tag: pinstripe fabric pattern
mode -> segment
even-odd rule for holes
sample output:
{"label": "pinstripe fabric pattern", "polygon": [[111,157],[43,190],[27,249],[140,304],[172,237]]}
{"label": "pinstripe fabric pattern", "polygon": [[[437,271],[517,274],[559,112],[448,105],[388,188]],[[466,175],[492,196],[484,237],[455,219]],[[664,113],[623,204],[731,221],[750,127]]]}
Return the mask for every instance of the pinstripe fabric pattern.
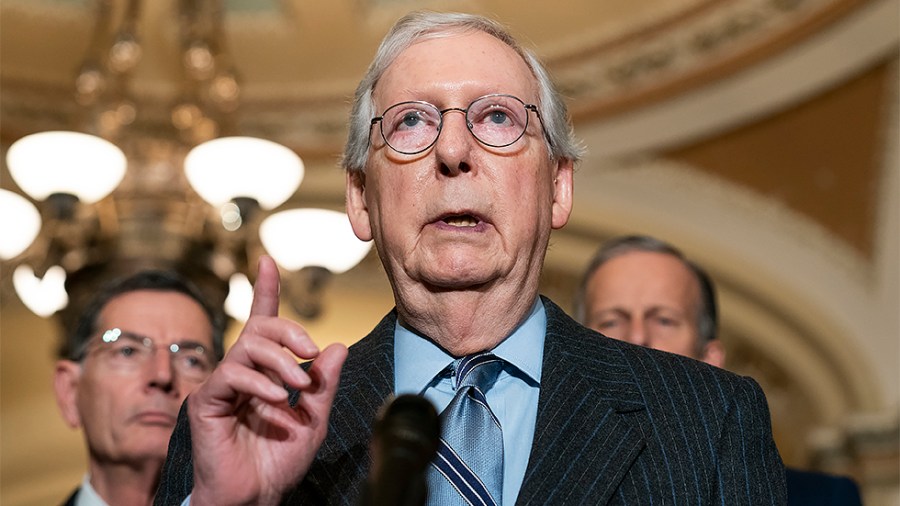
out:
{"label": "pinstripe fabric pattern", "polygon": [[[762,391],[754,381],[693,360],[605,338],[577,324],[548,299],[543,299],[548,320],[537,421],[529,465],[516,504],[704,505],[785,505],[784,470],[772,438],[768,409]],[[330,421],[330,432],[306,478],[284,501],[291,504],[356,504],[369,466],[368,442],[376,410],[393,388],[393,330],[397,315],[392,311],[366,339],[351,347]],[[183,412],[172,438],[156,504],[179,504],[191,489],[190,436]]]}
{"label": "pinstripe fabric pattern", "polygon": [[546,299],[548,322],[543,375],[534,445],[518,504],[677,504],[768,505],[785,503],[784,471],[774,443],[765,399],[756,382],[693,360],[605,338],[582,328]]}

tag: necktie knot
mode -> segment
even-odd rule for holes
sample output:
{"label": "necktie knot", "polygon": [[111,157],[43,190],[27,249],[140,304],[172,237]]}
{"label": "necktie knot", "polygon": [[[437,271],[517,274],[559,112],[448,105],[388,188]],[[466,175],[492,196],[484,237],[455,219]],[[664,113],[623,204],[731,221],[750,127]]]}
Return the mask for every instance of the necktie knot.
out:
{"label": "necktie knot", "polygon": [[452,366],[454,378],[454,385],[456,390],[466,387],[473,387],[484,393],[493,385],[503,368],[503,360],[493,354],[487,353],[480,353],[478,354],[465,356],[455,361]]}

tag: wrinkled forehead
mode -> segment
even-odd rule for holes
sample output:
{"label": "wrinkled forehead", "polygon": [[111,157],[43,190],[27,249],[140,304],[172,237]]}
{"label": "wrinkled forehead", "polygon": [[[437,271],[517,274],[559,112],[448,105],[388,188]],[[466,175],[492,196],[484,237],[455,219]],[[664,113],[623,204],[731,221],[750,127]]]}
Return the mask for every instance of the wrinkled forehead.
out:
{"label": "wrinkled forehead", "polygon": [[442,33],[417,41],[399,53],[380,78],[375,88],[373,97],[379,109],[383,109],[397,102],[409,100],[423,100],[431,102],[440,107],[463,107],[475,98],[492,93],[502,93],[514,95],[526,102],[535,103],[539,100],[537,80],[527,63],[517,51],[502,41],[487,33],[478,31],[459,33]]}

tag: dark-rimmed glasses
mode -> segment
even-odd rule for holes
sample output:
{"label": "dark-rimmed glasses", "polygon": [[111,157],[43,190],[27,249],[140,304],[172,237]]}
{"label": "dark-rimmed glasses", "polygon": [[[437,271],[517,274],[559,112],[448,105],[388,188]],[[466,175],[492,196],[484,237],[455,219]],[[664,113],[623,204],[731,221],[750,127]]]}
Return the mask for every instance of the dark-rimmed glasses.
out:
{"label": "dark-rimmed glasses", "polygon": [[215,365],[212,355],[202,344],[192,341],[162,345],[155,344],[151,338],[122,330],[117,327],[104,331],[99,340],[92,341],[79,356],[79,361],[94,353],[108,366],[119,371],[132,372],[142,369],[155,358],[157,349],[162,348],[168,352],[171,365],[180,378],[194,382],[202,382],[209,376]]}
{"label": "dark-rimmed glasses", "polygon": [[509,146],[519,140],[526,132],[529,122],[529,111],[534,112],[542,122],[537,105],[524,103],[520,98],[506,94],[489,94],[476,99],[465,108],[449,108],[441,110],[432,104],[422,101],[409,101],[396,104],[386,109],[382,115],[372,119],[370,128],[379,122],[381,135],[387,145],[396,152],[409,155],[421,153],[436,143],[443,125],[443,117],[445,113],[453,111],[464,114],[467,128],[478,141],[487,146],[498,148]]}

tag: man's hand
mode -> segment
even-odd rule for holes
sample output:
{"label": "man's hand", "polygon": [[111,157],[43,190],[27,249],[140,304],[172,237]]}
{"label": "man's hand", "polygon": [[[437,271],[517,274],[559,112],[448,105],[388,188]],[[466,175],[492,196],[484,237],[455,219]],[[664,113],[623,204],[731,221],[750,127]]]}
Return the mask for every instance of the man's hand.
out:
{"label": "man's hand", "polygon": [[[193,451],[194,473],[192,504],[276,504],[287,490],[300,481],[307,471],[326,435],[329,414],[347,351],[343,345],[330,345],[321,354],[304,329],[298,323],[278,318],[279,278],[277,268],[272,258],[264,257],[260,260],[251,313],[236,343],[208,380],[187,399]],[[290,407],[284,385],[299,389],[300,397],[295,407]],[[315,359],[307,373],[300,368],[291,353],[302,359]]]}

